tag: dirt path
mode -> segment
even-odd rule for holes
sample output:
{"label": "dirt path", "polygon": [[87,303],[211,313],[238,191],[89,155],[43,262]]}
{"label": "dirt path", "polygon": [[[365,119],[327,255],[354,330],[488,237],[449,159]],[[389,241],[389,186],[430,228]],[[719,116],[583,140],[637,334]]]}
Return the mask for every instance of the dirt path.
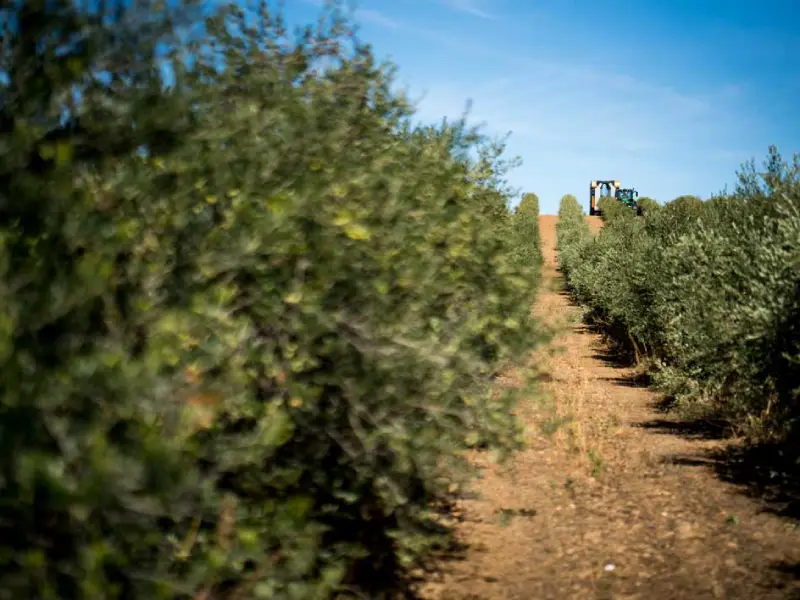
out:
{"label": "dirt path", "polygon": [[636,383],[632,369],[616,367],[606,356],[600,338],[581,325],[580,312],[560,289],[555,260],[555,217],[543,216],[541,222],[547,279],[535,311],[544,319],[562,329],[554,344],[559,350],[546,359],[549,375],[542,398],[531,399],[520,411],[529,429],[529,447],[502,471],[487,464],[476,486],[480,499],[462,501],[458,536],[467,548],[461,560],[448,560],[421,592],[427,600],[512,600],[645,598],[674,600],[716,598],[757,599],[800,598],[800,531],[795,520],[776,514],[784,505],[743,493],[749,489],[723,480],[720,460],[714,459],[727,443],[657,410],[658,397]]}

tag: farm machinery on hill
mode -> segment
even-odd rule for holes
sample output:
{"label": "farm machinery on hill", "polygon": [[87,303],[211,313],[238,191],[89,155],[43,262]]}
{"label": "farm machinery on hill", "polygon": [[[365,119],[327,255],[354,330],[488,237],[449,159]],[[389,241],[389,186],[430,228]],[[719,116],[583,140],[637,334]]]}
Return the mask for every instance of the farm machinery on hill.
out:
{"label": "farm machinery on hill", "polygon": [[640,216],[642,215],[642,210],[638,203],[638,198],[639,194],[634,188],[621,188],[621,183],[617,180],[592,180],[590,183],[590,200],[589,215],[598,217],[601,213],[598,207],[599,200],[597,196],[597,190],[600,189],[600,197],[613,197],[618,201],[632,209]]}

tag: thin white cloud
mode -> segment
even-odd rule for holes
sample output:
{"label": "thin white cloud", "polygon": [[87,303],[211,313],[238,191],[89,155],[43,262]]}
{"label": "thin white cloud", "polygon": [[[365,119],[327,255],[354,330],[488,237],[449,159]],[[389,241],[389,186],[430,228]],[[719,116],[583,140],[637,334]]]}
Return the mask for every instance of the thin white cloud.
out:
{"label": "thin white cloud", "polygon": [[494,20],[498,17],[484,8],[490,3],[484,0],[442,0],[444,4],[458,11],[467,13],[483,19],[490,19]]}
{"label": "thin white cloud", "polygon": [[391,29],[400,29],[404,27],[401,22],[386,15],[378,11],[369,9],[357,9],[355,12],[355,18],[359,21],[364,21]]}
{"label": "thin white cloud", "polygon": [[[371,9],[361,8],[357,8],[357,2],[352,14],[357,22],[366,22],[391,29],[403,29],[408,27],[405,24],[398,20],[391,17],[380,11]],[[307,4],[320,8],[325,7],[325,0],[302,0]],[[352,3],[347,6],[353,8]]]}
{"label": "thin white cloud", "polygon": [[[473,100],[470,122],[485,123],[488,131],[499,134],[509,132],[522,144],[552,153],[565,153],[590,163],[602,164],[601,157],[614,155],[658,161],[669,155],[682,155],[697,147],[707,147],[716,159],[738,157],[741,152],[727,148],[723,134],[737,129],[731,106],[744,91],[741,85],[731,84],[703,94],[679,90],[654,82],[577,63],[516,55],[449,32],[404,21],[377,10],[358,9],[357,20],[394,30],[400,30],[454,53],[454,64],[463,62],[463,57],[487,59],[496,63],[496,80],[476,85],[467,73],[456,69],[446,82],[432,81],[427,85],[418,80],[406,86],[412,98],[419,98],[417,117],[424,121],[439,121],[442,117],[457,118],[462,115],[468,100]],[[478,0],[440,0],[455,9],[484,11]]]}
{"label": "thin white cloud", "polygon": [[[531,61],[523,74],[499,73],[498,79],[477,87],[466,81],[430,84],[418,105],[418,118],[427,121],[438,120],[444,116],[454,118],[460,116],[468,98],[474,102],[469,121],[486,124],[487,130],[500,134],[511,131],[513,138],[543,149],[562,149],[584,154],[613,153],[624,155],[648,153],[654,156],[684,151],[697,145],[719,144],[719,132],[731,131],[734,123],[731,113],[724,105],[699,96],[680,93],[665,87],[644,82],[626,82],[610,77],[606,88],[596,90],[581,67],[554,68],[552,64],[537,65]],[[412,87],[412,97],[421,95]]]}
{"label": "thin white cloud", "polygon": [[[700,115],[713,113],[717,98],[711,98],[680,92],[669,87],[639,80],[625,74],[604,71],[580,65],[527,57],[516,57],[482,45],[475,39],[465,40],[461,37],[436,29],[416,26],[388,16],[380,11],[363,9],[357,11],[357,18],[391,29],[402,30],[460,54],[496,60],[498,65],[520,72],[528,73],[539,81],[546,81],[548,85],[557,87],[569,84],[571,88],[579,87],[583,98],[599,97],[611,90],[633,96],[652,95],[684,114]],[[735,96],[740,89],[736,86],[726,86],[725,90],[720,90],[718,96]],[[469,4],[468,0],[444,0],[451,4]]]}

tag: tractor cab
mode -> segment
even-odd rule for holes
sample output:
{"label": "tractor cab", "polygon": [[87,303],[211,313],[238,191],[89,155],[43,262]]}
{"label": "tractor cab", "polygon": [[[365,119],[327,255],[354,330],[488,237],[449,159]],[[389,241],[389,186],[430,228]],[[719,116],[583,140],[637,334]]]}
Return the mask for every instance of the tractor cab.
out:
{"label": "tractor cab", "polygon": [[615,198],[627,206],[635,210],[637,209],[638,205],[637,199],[639,194],[635,189],[629,188],[627,189],[617,189],[615,192]]}

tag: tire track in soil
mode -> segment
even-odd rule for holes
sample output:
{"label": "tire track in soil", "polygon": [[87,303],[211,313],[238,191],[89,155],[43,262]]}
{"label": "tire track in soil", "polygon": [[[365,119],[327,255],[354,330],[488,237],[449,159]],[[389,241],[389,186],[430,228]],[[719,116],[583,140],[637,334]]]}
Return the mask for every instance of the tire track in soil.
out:
{"label": "tire track in soil", "polygon": [[[465,556],[442,561],[437,572],[419,588],[425,600],[666,599],[740,598],[745,599],[800,598],[800,533],[795,522],[766,511],[758,499],[748,498],[741,489],[718,478],[703,457],[731,442],[673,433],[680,423],[656,411],[657,395],[633,383],[634,369],[619,368],[603,359],[603,341],[581,324],[580,311],[559,288],[560,278],[556,268],[556,216],[540,217],[546,277],[535,311],[544,321],[562,328],[554,341],[556,351],[544,359],[548,375],[542,395],[519,408],[529,432],[529,446],[501,470],[477,454],[475,460],[484,470],[475,485],[478,498],[458,501],[456,535],[466,546]],[[543,433],[542,428],[559,420],[566,421],[553,433]],[[594,229],[602,226],[598,218],[586,217]],[[513,385],[513,372],[505,379]]]}

